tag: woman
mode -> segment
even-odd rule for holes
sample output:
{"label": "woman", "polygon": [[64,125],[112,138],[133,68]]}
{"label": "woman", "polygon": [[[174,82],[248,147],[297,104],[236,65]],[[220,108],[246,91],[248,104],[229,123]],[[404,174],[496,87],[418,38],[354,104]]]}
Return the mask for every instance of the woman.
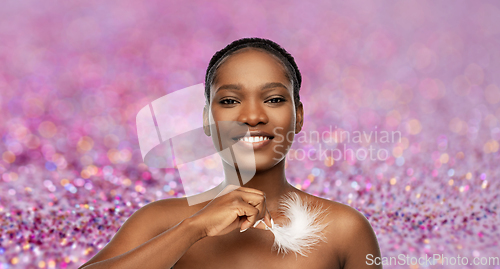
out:
{"label": "woman", "polygon": [[[269,40],[256,38],[246,38],[235,41],[214,55],[208,67],[205,81],[207,104],[204,110],[205,134],[212,135],[213,131],[209,126],[211,112],[214,121],[235,121],[249,129],[251,135],[261,137],[253,142],[245,142],[253,147],[255,158],[255,175],[243,187],[204,203],[189,206],[185,197],[156,201],[145,206],[131,216],[107,245],[81,268],[228,268],[381,268],[374,265],[367,265],[367,256],[380,257],[377,241],[371,226],[362,214],[348,206],[313,196],[295,188],[287,182],[285,175],[285,156],[293,140],[277,138],[299,133],[303,124],[303,106],[299,98],[301,76],[292,56],[277,44]],[[274,240],[273,233],[266,228],[286,221],[278,212],[280,198],[290,192],[298,194],[302,199],[323,207],[329,212],[324,221],[329,223],[323,232],[326,240],[317,244],[307,257],[292,255],[278,255],[271,250]]]}

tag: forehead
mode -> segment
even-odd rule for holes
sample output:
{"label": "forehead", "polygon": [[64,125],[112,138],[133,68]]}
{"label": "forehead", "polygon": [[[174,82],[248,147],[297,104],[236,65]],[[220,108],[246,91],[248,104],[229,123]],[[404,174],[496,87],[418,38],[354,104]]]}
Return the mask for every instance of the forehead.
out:
{"label": "forehead", "polygon": [[231,83],[249,84],[249,86],[257,83],[280,82],[291,88],[291,83],[288,76],[286,68],[279,58],[264,50],[252,48],[245,48],[235,52],[222,61],[222,62],[217,69],[213,84],[213,85]]}

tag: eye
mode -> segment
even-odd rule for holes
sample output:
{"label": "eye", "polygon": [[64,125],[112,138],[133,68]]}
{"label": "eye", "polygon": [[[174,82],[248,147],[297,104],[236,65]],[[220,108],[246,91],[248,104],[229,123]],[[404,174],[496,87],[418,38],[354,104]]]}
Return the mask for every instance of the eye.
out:
{"label": "eye", "polygon": [[266,102],[274,103],[278,103],[286,101],[284,98],[279,97],[275,97],[275,98],[270,99]]}
{"label": "eye", "polygon": [[219,103],[225,105],[231,105],[236,104],[237,101],[233,99],[222,99],[224,100],[220,100]]}

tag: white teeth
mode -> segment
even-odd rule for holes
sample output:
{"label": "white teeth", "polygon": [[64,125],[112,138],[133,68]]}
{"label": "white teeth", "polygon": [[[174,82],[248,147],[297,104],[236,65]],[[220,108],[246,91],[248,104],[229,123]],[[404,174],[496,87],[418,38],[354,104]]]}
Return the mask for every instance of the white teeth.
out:
{"label": "white teeth", "polygon": [[269,140],[269,137],[257,136],[253,136],[249,137],[243,137],[238,140],[241,141],[253,143],[259,142],[267,140]]}

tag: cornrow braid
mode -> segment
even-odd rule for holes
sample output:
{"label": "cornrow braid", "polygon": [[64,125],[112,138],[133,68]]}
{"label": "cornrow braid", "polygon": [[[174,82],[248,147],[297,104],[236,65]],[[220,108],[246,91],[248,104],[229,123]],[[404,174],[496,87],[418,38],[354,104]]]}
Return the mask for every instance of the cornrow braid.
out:
{"label": "cornrow braid", "polygon": [[211,59],[207,68],[205,79],[205,95],[207,104],[210,104],[210,90],[216,76],[216,72],[222,61],[232,54],[237,51],[244,48],[255,48],[264,50],[266,52],[279,58],[287,70],[287,77],[291,80],[293,87],[294,102],[297,107],[300,101],[300,97],[299,93],[302,80],[301,74],[293,57],[293,56],[278,44],[270,40],[261,38],[243,38],[234,41],[221,50],[216,52]]}

